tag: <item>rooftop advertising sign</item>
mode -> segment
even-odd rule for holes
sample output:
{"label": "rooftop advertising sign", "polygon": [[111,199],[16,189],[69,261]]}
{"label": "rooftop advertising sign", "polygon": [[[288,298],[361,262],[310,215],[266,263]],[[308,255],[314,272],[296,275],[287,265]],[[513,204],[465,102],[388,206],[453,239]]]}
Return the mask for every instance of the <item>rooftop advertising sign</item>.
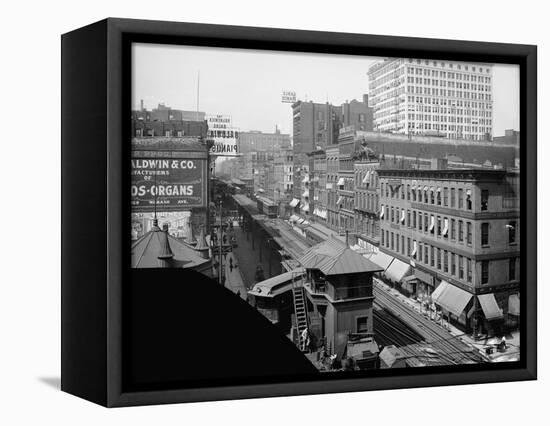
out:
{"label": "rooftop advertising sign", "polygon": [[238,155],[238,129],[233,127],[231,116],[229,115],[215,114],[217,115],[207,115],[208,129],[207,139],[214,141],[209,154],[216,156],[228,156],[230,157]]}
{"label": "rooftop advertising sign", "polygon": [[282,95],[281,100],[282,103],[295,103],[296,101],[296,92],[292,91],[282,91]]}

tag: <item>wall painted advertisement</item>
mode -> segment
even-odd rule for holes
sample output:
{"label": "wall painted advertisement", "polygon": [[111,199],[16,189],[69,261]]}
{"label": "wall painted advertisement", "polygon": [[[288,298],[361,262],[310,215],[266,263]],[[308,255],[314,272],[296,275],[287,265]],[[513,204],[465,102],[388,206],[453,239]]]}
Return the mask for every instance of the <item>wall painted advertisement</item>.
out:
{"label": "wall painted advertisement", "polygon": [[206,207],[207,197],[207,169],[206,160],[202,159],[164,158],[133,158],[131,162],[131,198],[132,212],[153,212],[156,204],[156,211],[164,211],[185,210],[191,208]]}

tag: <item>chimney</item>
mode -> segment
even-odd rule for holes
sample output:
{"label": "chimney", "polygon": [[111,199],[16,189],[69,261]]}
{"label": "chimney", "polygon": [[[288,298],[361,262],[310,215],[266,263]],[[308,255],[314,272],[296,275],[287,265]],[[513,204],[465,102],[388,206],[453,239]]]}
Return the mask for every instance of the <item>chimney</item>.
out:
{"label": "chimney", "polygon": [[168,225],[164,223],[163,230],[158,234],[159,236],[160,248],[159,252],[158,259],[162,260],[166,260],[173,259],[174,255],[171,249],[168,238]]}
{"label": "chimney", "polygon": [[195,245],[196,241],[195,237],[194,237],[192,225],[190,216],[187,223],[187,231],[185,237],[184,237],[187,244],[191,245]]}
{"label": "chimney", "polygon": [[198,238],[197,243],[194,249],[199,252],[199,254],[202,258],[207,259],[209,258],[209,248],[205,237],[204,226],[201,226],[201,229],[200,234]]}
{"label": "chimney", "polygon": [[144,102],[142,98],[140,101],[140,110],[143,111],[144,111]]}

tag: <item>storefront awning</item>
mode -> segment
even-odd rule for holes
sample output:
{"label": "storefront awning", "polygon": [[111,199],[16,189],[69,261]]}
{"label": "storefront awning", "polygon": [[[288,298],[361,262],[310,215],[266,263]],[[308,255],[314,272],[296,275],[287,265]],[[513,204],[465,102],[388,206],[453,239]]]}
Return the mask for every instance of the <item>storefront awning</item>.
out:
{"label": "storefront awning", "polygon": [[374,263],[385,270],[388,268],[394,259],[393,257],[383,252],[379,251],[371,254],[365,255],[364,255],[367,259]]}
{"label": "storefront awning", "polygon": [[380,218],[382,219],[384,217],[385,209],[384,205],[383,204],[381,205]]}
{"label": "storefront awning", "polygon": [[502,318],[503,314],[502,310],[499,307],[497,303],[493,293],[486,294],[480,295],[479,294],[478,298],[484,314],[487,320],[492,320]]}
{"label": "storefront awning", "polygon": [[291,202],[289,203],[290,207],[295,207],[299,204],[300,200],[296,199],[298,198],[293,198]]}
{"label": "storefront awning", "polygon": [[331,189],[333,188],[333,184],[331,183],[326,183],[326,189]]}
{"label": "storefront awning", "polygon": [[306,189],[302,194],[302,197],[307,198],[305,197],[309,197],[309,190]]}
{"label": "storefront awning", "polygon": [[307,203],[305,203],[302,209],[305,212],[309,212],[309,204]]}
{"label": "storefront awning", "polygon": [[340,177],[337,183],[338,186],[343,186],[345,182],[345,180],[342,176],[341,179]]}
{"label": "storefront awning", "polygon": [[473,295],[464,290],[445,281],[442,281],[434,291],[431,296],[434,303],[443,309],[457,316],[460,316],[471,299]]}
{"label": "storefront awning", "polygon": [[396,282],[400,282],[405,276],[409,275],[410,269],[410,265],[398,259],[394,259],[385,272],[386,277]]}
{"label": "storefront awning", "polygon": [[336,204],[338,204],[342,203],[343,199],[343,198],[341,195],[338,199]]}
{"label": "storefront awning", "polygon": [[300,218],[296,215],[291,215],[289,219],[292,222],[297,222]]}
{"label": "storefront awning", "polygon": [[354,245],[350,247],[353,251],[354,251],[360,254],[364,254],[368,252],[368,249],[362,247],[357,244]]}
{"label": "storefront awning", "polygon": [[306,183],[309,182],[309,176],[307,175],[305,175],[304,180],[303,178],[302,183]]}
{"label": "storefront awning", "polygon": [[433,277],[429,274],[425,272],[418,269],[415,269],[414,274],[419,280],[429,285],[433,286]]}
{"label": "storefront awning", "polygon": [[519,295],[517,294],[513,294],[509,296],[508,303],[508,314],[520,316],[520,302]]}

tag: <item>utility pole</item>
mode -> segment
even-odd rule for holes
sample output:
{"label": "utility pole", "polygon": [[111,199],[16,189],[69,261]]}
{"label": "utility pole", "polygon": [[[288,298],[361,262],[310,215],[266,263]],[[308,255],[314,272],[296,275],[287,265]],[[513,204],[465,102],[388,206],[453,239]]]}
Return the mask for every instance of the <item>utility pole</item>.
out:
{"label": "utility pole", "polygon": [[474,343],[476,338],[477,318],[476,314],[477,308],[477,296],[474,291],[474,293],[473,300],[474,298],[473,305],[473,311],[472,315],[473,321],[473,335]]}
{"label": "utility pole", "polygon": [[219,283],[223,286],[222,277],[223,258],[222,253],[223,234],[222,219],[222,201],[220,198],[219,205],[219,216],[220,221],[219,245],[219,268],[218,275]]}

